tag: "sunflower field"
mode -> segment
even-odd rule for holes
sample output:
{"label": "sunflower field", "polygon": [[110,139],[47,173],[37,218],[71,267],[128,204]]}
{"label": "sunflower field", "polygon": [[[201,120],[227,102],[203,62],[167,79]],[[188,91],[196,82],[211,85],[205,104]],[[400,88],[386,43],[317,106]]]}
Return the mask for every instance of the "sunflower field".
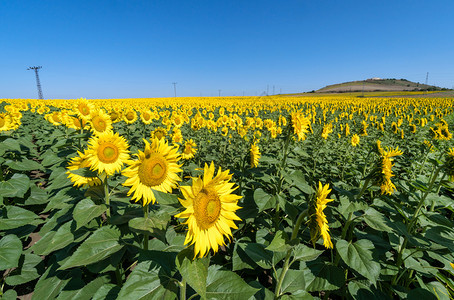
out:
{"label": "sunflower field", "polygon": [[454,299],[454,145],[451,133],[454,129],[454,100],[445,98],[237,97],[78,100],[47,100],[3,99],[0,108],[0,298],[7,299],[30,297],[34,299],[401,299]]}

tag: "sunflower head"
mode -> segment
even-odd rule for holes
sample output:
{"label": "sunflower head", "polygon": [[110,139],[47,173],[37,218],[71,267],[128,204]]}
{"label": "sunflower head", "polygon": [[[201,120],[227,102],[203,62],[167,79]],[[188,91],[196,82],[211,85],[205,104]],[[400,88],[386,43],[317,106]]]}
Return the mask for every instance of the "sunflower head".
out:
{"label": "sunflower head", "polygon": [[99,185],[101,184],[101,180],[97,177],[87,177],[70,172],[72,171],[88,167],[90,167],[88,160],[89,155],[85,149],[84,153],[78,151],[78,156],[72,158],[67,167],[68,171],[65,173],[68,174],[68,178],[72,181],[74,186],[77,187],[83,186],[84,187]]}
{"label": "sunflower head", "polygon": [[183,151],[181,157],[182,155],[182,159],[186,159],[187,160],[193,158],[195,154],[197,151],[197,146],[195,142],[191,139],[185,142]]}
{"label": "sunflower head", "polygon": [[352,137],[351,142],[352,146],[356,147],[359,144],[360,140],[359,136],[356,134],[355,133]]}
{"label": "sunflower head", "polygon": [[319,183],[315,198],[310,206],[309,211],[309,223],[311,238],[312,243],[315,245],[315,243],[321,235],[323,238],[323,243],[326,248],[334,248],[329,234],[329,228],[328,223],[324,210],[329,202],[333,201],[333,199],[327,199],[328,194],[332,191],[329,188],[329,183],[323,186],[320,181]]}
{"label": "sunflower head", "polygon": [[185,209],[184,211],[176,215],[176,217],[186,219],[184,224],[188,225],[188,230],[184,244],[194,245],[194,257],[198,256],[202,257],[208,254],[211,248],[215,254],[218,250],[219,246],[225,245],[225,238],[226,236],[229,240],[232,236],[231,228],[238,229],[233,220],[242,220],[234,213],[240,208],[237,204],[241,196],[233,194],[235,189],[233,183],[229,182],[232,176],[228,170],[222,171],[220,167],[215,177],[215,168],[213,162],[209,166],[205,164],[203,177],[192,178],[192,186],[180,186],[184,198],[179,200]]}
{"label": "sunflower head", "polygon": [[95,134],[97,135],[106,132],[112,131],[113,127],[112,126],[112,121],[109,115],[102,110],[103,109],[98,109],[93,112],[91,116],[90,122],[91,131]]}
{"label": "sunflower head", "polygon": [[138,159],[134,161],[128,161],[129,167],[124,170],[122,174],[128,178],[123,185],[131,187],[128,193],[128,196],[132,194],[132,199],[136,201],[142,200],[144,206],[150,203],[155,203],[156,199],[152,190],[160,191],[166,193],[172,192],[172,189],[177,187],[177,182],[182,180],[177,174],[182,171],[178,162],[180,158],[178,151],[178,147],[169,146],[167,142],[163,139],[154,138],[151,143],[144,139],[145,147],[143,152],[139,150],[136,155]]}
{"label": "sunflower head", "polygon": [[129,146],[126,140],[117,133],[109,132],[104,132],[95,137],[91,138],[89,142],[88,155],[89,153],[88,161],[92,170],[96,170],[99,174],[104,172],[109,176],[120,171],[123,165],[129,158],[129,150],[126,150]]}
{"label": "sunflower head", "polygon": [[250,162],[251,168],[255,168],[258,167],[260,156],[261,155],[259,147],[257,144],[257,142],[255,142],[251,145],[250,152]]}

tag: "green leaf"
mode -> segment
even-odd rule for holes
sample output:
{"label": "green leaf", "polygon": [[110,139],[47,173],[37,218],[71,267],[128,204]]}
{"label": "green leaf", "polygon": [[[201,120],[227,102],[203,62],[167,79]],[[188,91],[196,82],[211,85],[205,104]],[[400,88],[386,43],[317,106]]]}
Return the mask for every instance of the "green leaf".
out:
{"label": "green leaf", "polygon": [[17,206],[5,206],[0,212],[0,230],[4,231],[5,230],[9,230],[21,227],[27,225],[38,225],[44,222],[37,216],[37,215],[30,211]]}
{"label": "green leaf", "polygon": [[120,231],[110,226],[102,227],[95,231],[88,239],[84,241],[74,253],[59,269],[64,270],[73,267],[87,265],[101,260],[108,257],[123,248],[123,245],[119,245]]}
{"label": "green leaf", "polygon": [[454,231],[450,228],[445,227],[441,226],[436,226],[438,227],[433,227],[429,229],[425,232],[425,238],[429,239],[447,248],[452,252],[454,252]]}
{"label": "green leaf", "polygon": [[343,240],[339,240],[336,244],[336,248],[341,257],[346,264],[354,270],[370,280],[375,284],[380,274],[380,264],[373,259],[371,249],[374,249],[374,245],[370,240],[363,239],[353,243]]}
{"label": "green leaf", "polygon": [[51,183],[46,189],[48,192],[68,186],[72,185],[72,183],[68,178],[67,169],[66,169],[62,167],[56,169],[50,174],[49,180]]}
{"label": "green leaf", "polygon": [[1,142],[0,145],[0,153],[3,155],[4,152],[9,151],[14,151],[21,152],[21,150],[20,145],[18,141],[12,138],[7,138],[7,139]]}
{"label": "green leaf", "polygon": [[0,196],[3,197],[9,197],[13,198],[14,197],[23,198],[25,194],[28,190],[30,186],[30,180],[27,175],[15,173],[8,181],[4,181],[0,182]]}
{"label": "green leaf", "polygon": [[90,199],[84,199],[77,203],[74,209],[73,213],[74,219],[77,225],[76,230],[85,225],[93,219],[99,216],[107,210],[107,206],[105,204],[97,205]]}
{"label": "green leaf", "polygon": [[319,257],[324,251],[322,250],[318,250],[307,246],[303,244],[298,244],[292,248],[293,255],[293,259],[296,261],[310,261],[315,259]]}
{"label": "green leaf", "polygon": [[182,276],[187,282],[201,297],[203,300],[206,296],[206,283],[208,272],[209,258],[197,258],[193,259],[193,251],[189,249],[185,249],[179,253],[176,260],[176,264],[179,271]]}
{"label": "green leaf", "polygon": [[75,170],[70,170],[71,173],[81,176],[86,177],[96,177],[98,176],[98,172],[90,170],[90,168],[86,167],[87,168],[82,168]]}
{"label": "green leaf", "polygon": [[363,216],[364,221],[372,228],[378,231],[391,232],[394,230],[387,224],[391,224],[391,221],[387,218],[381,213],[374,209],[370,207],[365,211],[365,213]]}
{"label": "green leaf", "polygon": [[157,203],[161,205],[172,205],[179,204],[178,196],[175,194],[171,194],[153,190],[153,193],[155,196]]}
{"label": "green leaf", "polygon": [[162,212],[152,213],[150,211],[148,219],[143,217],[131,219],[128,223],[131,230],[140,233],[146,233],[155,234],[163,230],[167,227],[167,224],[170,219],[170,215]]}
{"label": "green leaf", "polygon": [[254,288],[249,285],[239,276],[235,273],[230,271],[221,270],[219,265],[211,265],[208,269],[206,292],[207,299],[227,299],[232,300],[237,299],[241,300],[244,299],[248,299],[254,295],[259,289]]}
{"label": "green leaf", "polygon": [[22,252],[22,244],[20,240],[17,236],[13,235],[5,235],[0,241],[0,270],[5,270],[9,268],[13,268],[18,266],[20,257]]}
{"label": "green leaf", "polygon": [[306,263],[305,262],[301,263],[301,268],[305,275],[306,291],[310,292],[319,291],[336,290],[344,286],[345,282],[345,276],[344,271],[342,268],[334,266],[325,262],[315,261]]}
{"label": "green leaf", "polygon": [[99,276],[87,284],[83,280],[79,280],[71,282],[71,281],[67,284],[57,299],[85,300],[90,300],[94,296],[98,289],[102,287],[103,285],[109,281],[108,276]]}
{"label": "green leaf", "polygon": [[278,231],[275,235],[269,246],[268,246],[264,249],[271,251],[278,251],[276,252],[287,251],[291,247],[288,243],[288,238],[287,234],[283,231]]}
{"label": "green leaf", "polygon": [[45,189],[40,188],[36,185],[32,184],[30,188],[30,195],[25,202],[25,205],[38,205],[47,203],[47,202],[49,198],[47,193]]}
{"label": "green leaf", "polygon": [[97,300],[114,299],[118,299],[118,294],[121,288],[120,286],[113,284],[111,284],[107,283],[100,287],[93,296],[92,300]]}
{"label": "green leaf", "polygon": [[254,195],[253,197],[256,204],[259,209],[259,212],[262,212],[264,210],[277,207],[276,206],[277,200],[277,198],[272,196],[272,195],[267,194],[263,189],[259,188],[254,191]]}
{"label": "green leaf", "polygon": [[302,171],[298,170],[297,171],[290,173],[290,177],[292,180],[292,184],[304,193],[308,195],[312,194],[315,192],[313,188],[308,184]]}
{"label": "green leaf", "polygon": [[[288,293],[292,293],[292,294],[300,290],[304,289],[305,285],[306,285],[304,272],[302,272],[299,270],[289,269],[285,275],[283,282],[282,281],[281,292],[283,294]],[[279,274],[281,273],[282,269],[280,269],[278,273]]]}
{"label": "green leaf", "polygon": [[6,291],[3,294],[1,299],[4,300],[16,300],[18,295],[17,296],[17,292],[14,290],[10,289]]}
{"label": "green leaf", "polygon": [[43,236],[40,240],[31,247],[31,250],[40,255],[47,255],[55,251],[63,248],[69,245],[77,239],[84,238],[90,233],[84,230],[76,231],[74,229],[75,225],[73,221],[69,221],[59,227],[57,231],[53,231],[49,232]]}
{"label": "green leaf", "polygon": [[43,167],[38,162],[31,160],[27,159],[23,159],[20,161],[6,160],[5,165],[9,166],[11,169],[19,171],[24,171],[39,170],[43,170]]}
{"label": "green leaf", "polygon": [[60,293],[70,280],[80,281],[81,275],[81,270],[77,269],[69,271],[55,271],[54,267],[49,267],[43,275],[39,279],[34,289],[33,299],[55,299]]}
{"label": "green leaf", "polygon": [[239,246],[252,261],[259,266],[265,269],[268,269],[272,267],[273,252],[265,249],[265,245],[257,243],[241,243]]}
{"label": "green leaf", "polygon": [[162,273],[159,264],[153,261],[145,261],[139,263],[134,269],[118,294],[118,299],[132,299],[136,300],[149,299],[175,299],[178,291],[177,283],[167,275]]}
{"label": "green leaf", "polygon": [[36,266],[44,260],[40,256],[33,254],[24,254],[19,261],[19,265],[17,269],[15,269],[9,274],[5,281],[9,286],[14,286],[26,283],[31,281],[39,277],[40,275]]}

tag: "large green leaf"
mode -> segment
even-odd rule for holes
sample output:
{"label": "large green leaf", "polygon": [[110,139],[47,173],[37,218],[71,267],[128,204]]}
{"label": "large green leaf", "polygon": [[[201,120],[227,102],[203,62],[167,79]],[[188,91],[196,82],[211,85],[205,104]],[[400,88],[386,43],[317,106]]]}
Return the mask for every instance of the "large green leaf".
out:
{"label": "large green leaf", "polygon": [[19,142],[15,139],[11,138],[8,138],[6,139],[0,143],[0,154],[2,155],[7,151],[14,151],[21,152],[21,150]]}
{"label": "large green leaf", "polygon": [[22,244],[20,240],[17,236],[13,235],[8,235],[3,237],[0,241],[0,270],[5,270],[9,268],[13,268],[18,266],[20,257],[22,252]]}
{"label": "large green leaf", "polygon": [[107,284],[102,285],[96,292],[93,296],[92,300],[99,300],[112,299],[116,299],[118,298],[118,294],[121,288],[119,285],[111,284],[107,283]]}
{"label": "large green leaf", "polygon": [[0,182],[0,196],[3,197],[15,197],[22,198],[28,190],[30,186],[30,180],[27,175],[16,173],[7,181],[4,181]]}
{"label": "large green leaf", "polygon": [[38,162],[24,158],[20,161],[6,160],[5,165],[9,166],[11,169],[19,171],[21,171],[42,170],[44,168]]}
{"label": "large green leaf", "polygon": [[36,214],[30,211],[17,206],[5,206],[0,212],[0,230],[4,231],[5,230],[9,230],[21,227],[27,225],[38,225],[43,222]]}
{"label": "large green leaf", "polygon": [[179,271],[182,276],[187,282],[201,297],[203,300],[206,296],[206,283],[208,272],[209,258],[197,258],[193,259],[193,251],[189,249],[186,249],[179,253],[176,260],[176,264]]}
{"label": "large green leaf", "polygon": [[254,288],[246,283],[240,276],[233,272],[219,269],[222,268],[217,265],[213,265],[208,268],[208,273],[206,287],[206,293],[207,299],[227,299],[231,300],[238,299],[248,299],[254,295],[259,289]]}
{"label": "large green leaf", "polygon": [[374,245],[370,240],[363,239],[353,243],[343,240],[339,240],[336,244],[336,248],[341,257],[346,264],[353,269],[370,280],[374,283],[376,282],[379,276],[380,272],[380,264],[374,260],[372,254],[373,254],[372,249],[374,249]]}
{"label": "large green leaf", "polygon": [[23,284],[31,281],[41,276],[36,266],[44,260],[40,256],[33,254],[25,254],[19,261],[19,266],[11,272],[8,276],[5,281],[8,285],[13,286]]}
{"label": "large green leaf", "polygon": [[51,231],[46,234],[35,244],[31,248],[34,252],[40,255],[47,255],[55,251],[63,248],[67,246],[73,242],[77,239],[82,239],[90,233],[82,229],[78,231],[74,230],[75,225],[73,221],[69,221],[59,227],[57,231]]}
{"label": "large green leaf", "polygon": [[119,244],[120,231],[111,226],[105,226],[107,227],[102,227],[97,230],[86,240],[85,240],[73,254],[59,269],[64,270],[73,267],[87,265],[104,259],[116,252],[124,246]]}
{"label": "large green leaf", "polygon": [[259,188],[254,191],[254,195],[253,197],[256,204],[259,209],[259,212],[263,212],[262,211],[267,209],[276,207],[277,199],[277,198],[273,196],[266,193],[263,189]]}
{"label": "large green leaf", "polygon": [[77,225],[76,228],[77,229],[85,225],[93,219],[99,216],[107,210],[107,206],[105,204],[97,205],[90,199],[84,199],[77,203],[74,209],[73,213],[74,219]]}
{"label": "large green leaf", "polygon": [[[281,288],[281,294],[290,293],[292,294],[300,290],[304,290],[305,284],[306,286],[305,279],[305,274],[299,270],[290,269],[286,272]],[[278,274],[281,274],[282,270],[281,268],[278,272]]]}
{"label": "large green leaf", "polygon": [[300,268],[304,273],[306,285],[306,291],[310,292],[319,291],[336,290],[344,286],[345,282],[345,276],[344,271],[342,268],[334,266],[326,262],[322,262],[318,260],[311,262],[302,262]]}
{"label": "large green leaf", "polygon": [[55,271],[54,266],[48,268],[44,274],[40,277],[34,289],[32,300],[51,299],[56,299],[65,286],[71,281],[80,282],[82,273],[79,269],[68,271]]}
{"label": "large green leaf", "polygon": [[365,213],[363,217],[365,222],[372,228],[379,231],[390,232],[394,230],[388,225],[392,225],[391,221],[387,218],[381,213],[374,209],[370,207],[365,211]]}
{"label": "large green leaf", "polygon": [[139,263],[134,269],[126,282],[125,282],[118,295],[118,299],[144,300],[148,299],[152,300],[157,299],[175,299],[178,290],[177,283],[166,275],[164,271],[163,273],[159,264],[153,261],[145,261]]}
{"label": "large green leaf", "polygon": [[[265,269],[268,269],[272,267],[273,252],[266,249],[265,245],[257,243],[238,243],[238,246],[249,259],[257,265]],[[236,251],[240,251],[239,249]]]}
{"label": "large green leaf", "polygon": [[40,188],[36,185],[32,184],[30,188],[30,195],[25,202],[25,205],[38,205],[47,203],[49,197],[45,189]]}
{"label": "large green leaf", "polygon": [[169,220],[170,220],[170,215],[166,214],[165,212],[161,212],[153,213],[150,212],[148,218],[143,218],[143,217],[131,219],[128,223],[130,229],[139,233],[149,233],[153,235],[165,229]]}

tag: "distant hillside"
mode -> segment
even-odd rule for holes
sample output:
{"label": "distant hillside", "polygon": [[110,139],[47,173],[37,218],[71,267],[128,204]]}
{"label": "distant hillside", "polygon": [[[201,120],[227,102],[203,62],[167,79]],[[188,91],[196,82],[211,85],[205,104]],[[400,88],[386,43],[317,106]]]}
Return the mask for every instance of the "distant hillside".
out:
{"label": "distant hillside", "polygon": [[348,82],[337,84],[329,85],[325,87],[315,91],[315,93],[334,93],[352,92],[356,92],[389,91],[442,91],[447,89],[442,88],[435,86],[412,82],[405,79],[388,79],[373,78],[361,81],[356,81]]}

